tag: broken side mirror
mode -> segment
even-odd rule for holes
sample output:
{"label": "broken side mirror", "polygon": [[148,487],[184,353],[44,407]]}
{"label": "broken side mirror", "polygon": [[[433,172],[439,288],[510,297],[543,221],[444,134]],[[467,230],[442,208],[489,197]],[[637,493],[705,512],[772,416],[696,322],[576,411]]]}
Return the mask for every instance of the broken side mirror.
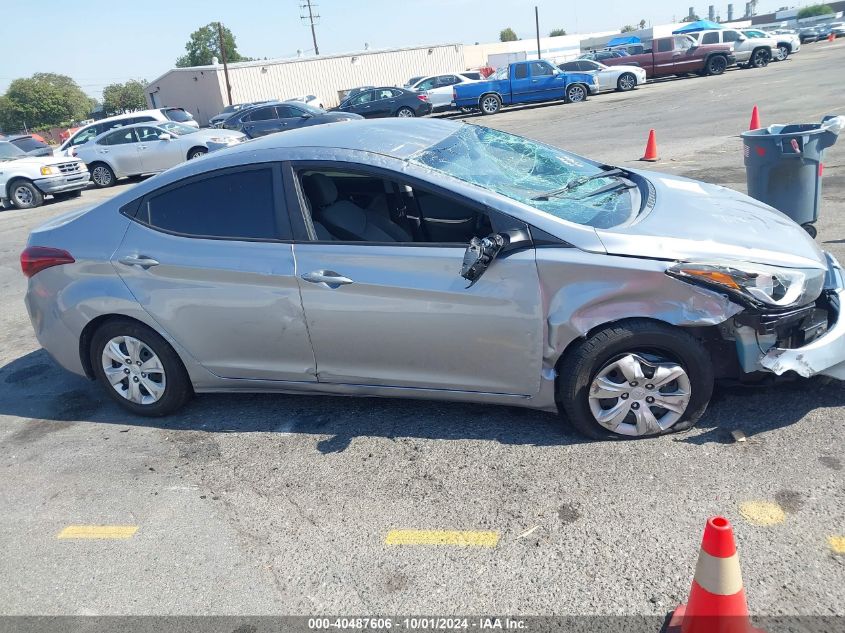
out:
{"label": "broken side mirror", "polygon": [[504,250],[508,251],[526,247],[532,243],[530,235],[527,230],[518,229],[492,234],[484,238],[473,237],[465,252],[460,275],[470,281],[469,288],[479,279],[500,253]]}

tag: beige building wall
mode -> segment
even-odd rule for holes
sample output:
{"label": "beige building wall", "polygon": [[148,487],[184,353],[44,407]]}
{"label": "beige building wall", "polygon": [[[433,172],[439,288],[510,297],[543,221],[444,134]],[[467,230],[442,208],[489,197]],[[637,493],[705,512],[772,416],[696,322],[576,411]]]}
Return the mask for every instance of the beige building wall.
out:
{"label": "beige building wall", "polygon": [[[229,65],[229,75],[234,103],[273,99],[284,99],[311,94],[319,96],[326,108],[339,104],[341,95],[352,88],[364,85],[377,85],[402,86],[411,76],[457,72],[468,69],[464,59],[464,47],[460,44],[362,52],[350,54],[241,63]],[[147,97],[151,107],[178,106],[187,108],[202,125],[222,109],[227,100],[222,65],[183,69],[174,69],[149,84]]]}

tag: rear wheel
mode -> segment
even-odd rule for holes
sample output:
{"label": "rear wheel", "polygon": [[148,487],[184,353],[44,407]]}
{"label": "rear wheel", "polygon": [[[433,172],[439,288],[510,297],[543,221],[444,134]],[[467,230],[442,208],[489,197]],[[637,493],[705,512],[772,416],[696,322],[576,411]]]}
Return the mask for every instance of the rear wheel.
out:
{"label": "rear wheel", "polygon": [[707,75],[720,75],[724,73],[727,67],[727,61],[725,57],[721,55],[713,55],[707,62],[705,70]]}
{"label": "rear wheel", "polygon": [[804,230],[813,238],[815,239],[817,235],[817,229],[812,223],[806,223],[801,225]]}
{"label": "rear wheel", "polygon": [[483,115],[490,115],[498,113],[502,106],[502,102],[498,95],[493,94],[489,94],[483,96],[480,100],[480,108]]}
{"label": "rear wheel", "polygon": [[91,179],[95,186],[99,188],[106,188],[114,185],[116,181],[115,175],[112,169],[104,163],[95,163],[90,166]]}
{"label": "rear wheel", "polygon": [[111,398],[124,408],[136,414],[153,417],[167,415],[184,405],[194,393],[185,368],[173,348],[159,335],[148,327],[133,321],[120,319],[107,322],[96,331],[91,341],[90,360],[95,374]]}
{"label": "rear wheel", "polygon": [[683,330],[659,322],[631,319],[603,329],[577,344],[569,351],[561,364],[557,388],[558,405],[574,427],[581,432],[596,439],[619,439],[659,435],[690,428],[704,412],[712,394],[713,374],[709,354],[697,340]]}
{"label": "rear wheel", "polygon": [[396,117],[401,118],[412,118],[416,116],[414,112],[411,108],[407,107],[401,107],[396,113]]}
{"label": "rear wheel", "polygon": [[622,92],[626,91],[630,91],[636,87],[637,83],[636,77],[631,73],[623,73],[619,78],[617,82],[617,89]]}
{"label": "rear wheel", "polygon": [[16,180],[11,183],[8,190],[9,199],[14,207],[18,209],[28,209],[37,207],[43,204],[43,195],[34,184],[26,180]]}
{"label": "rear wheel", "polygon": [[566,89],[566,101],[570,103],[577,103],[586,101],[587,97],[587,89],[581,84],[573,84]]}

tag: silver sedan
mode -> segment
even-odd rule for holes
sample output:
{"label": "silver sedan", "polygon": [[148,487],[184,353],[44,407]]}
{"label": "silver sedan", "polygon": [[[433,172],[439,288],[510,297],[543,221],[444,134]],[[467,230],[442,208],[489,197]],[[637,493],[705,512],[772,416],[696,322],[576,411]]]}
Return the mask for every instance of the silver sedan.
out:
{"label": "silver sedan", "polygon": [[230,130],[210,129],[202,130],[175,122],[148,122],[123,126],[103,133],[75,149],[76,155],[88,165],[92,181],[96,187],[108,187],[114,185],[117,179],[137,175],[158,173],[187,160],[197,158],[211,151],[237,144],[248,139],[242,133]]}
{"label": "silver sedan", "polygon": [[845,378],[845,321],[838,312],[844,293],[840,266],[788,217],[737,192],[683,178],[606,166],[551,146],[483,127],[436,120],[385,120],[346,126],[318,126],[271,136],[185,163],[92,209],[55,219],[34,231],[20,261],[29,282],[26,303],[38,340],[61,366],[101,383],[116,402],[136,414],[158,416],[175,412],[196,393],[250,391],[411,397],[521,406],[561,413],[582,432],[598,439],[656,435],[690,428],[706,409],[715,379],[790,373]]}

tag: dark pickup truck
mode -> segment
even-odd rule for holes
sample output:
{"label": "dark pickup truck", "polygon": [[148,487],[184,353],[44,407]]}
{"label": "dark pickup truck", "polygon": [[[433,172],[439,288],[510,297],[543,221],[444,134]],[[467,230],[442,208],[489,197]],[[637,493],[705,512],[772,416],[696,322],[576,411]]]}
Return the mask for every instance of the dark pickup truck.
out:
{"label": "dark pickup truck", "polygon": [[690,37],[683,35],[677,35],[654,39],[643,53],[617,58],[606,59],[602,62],[608,66],[619,65],[640,65],[645,71],[648,78],[674,75],[684,75],[690,73],[697,73],[701,75],[719,75],[736,62],[731,46],[726,44],[699,45]]}

